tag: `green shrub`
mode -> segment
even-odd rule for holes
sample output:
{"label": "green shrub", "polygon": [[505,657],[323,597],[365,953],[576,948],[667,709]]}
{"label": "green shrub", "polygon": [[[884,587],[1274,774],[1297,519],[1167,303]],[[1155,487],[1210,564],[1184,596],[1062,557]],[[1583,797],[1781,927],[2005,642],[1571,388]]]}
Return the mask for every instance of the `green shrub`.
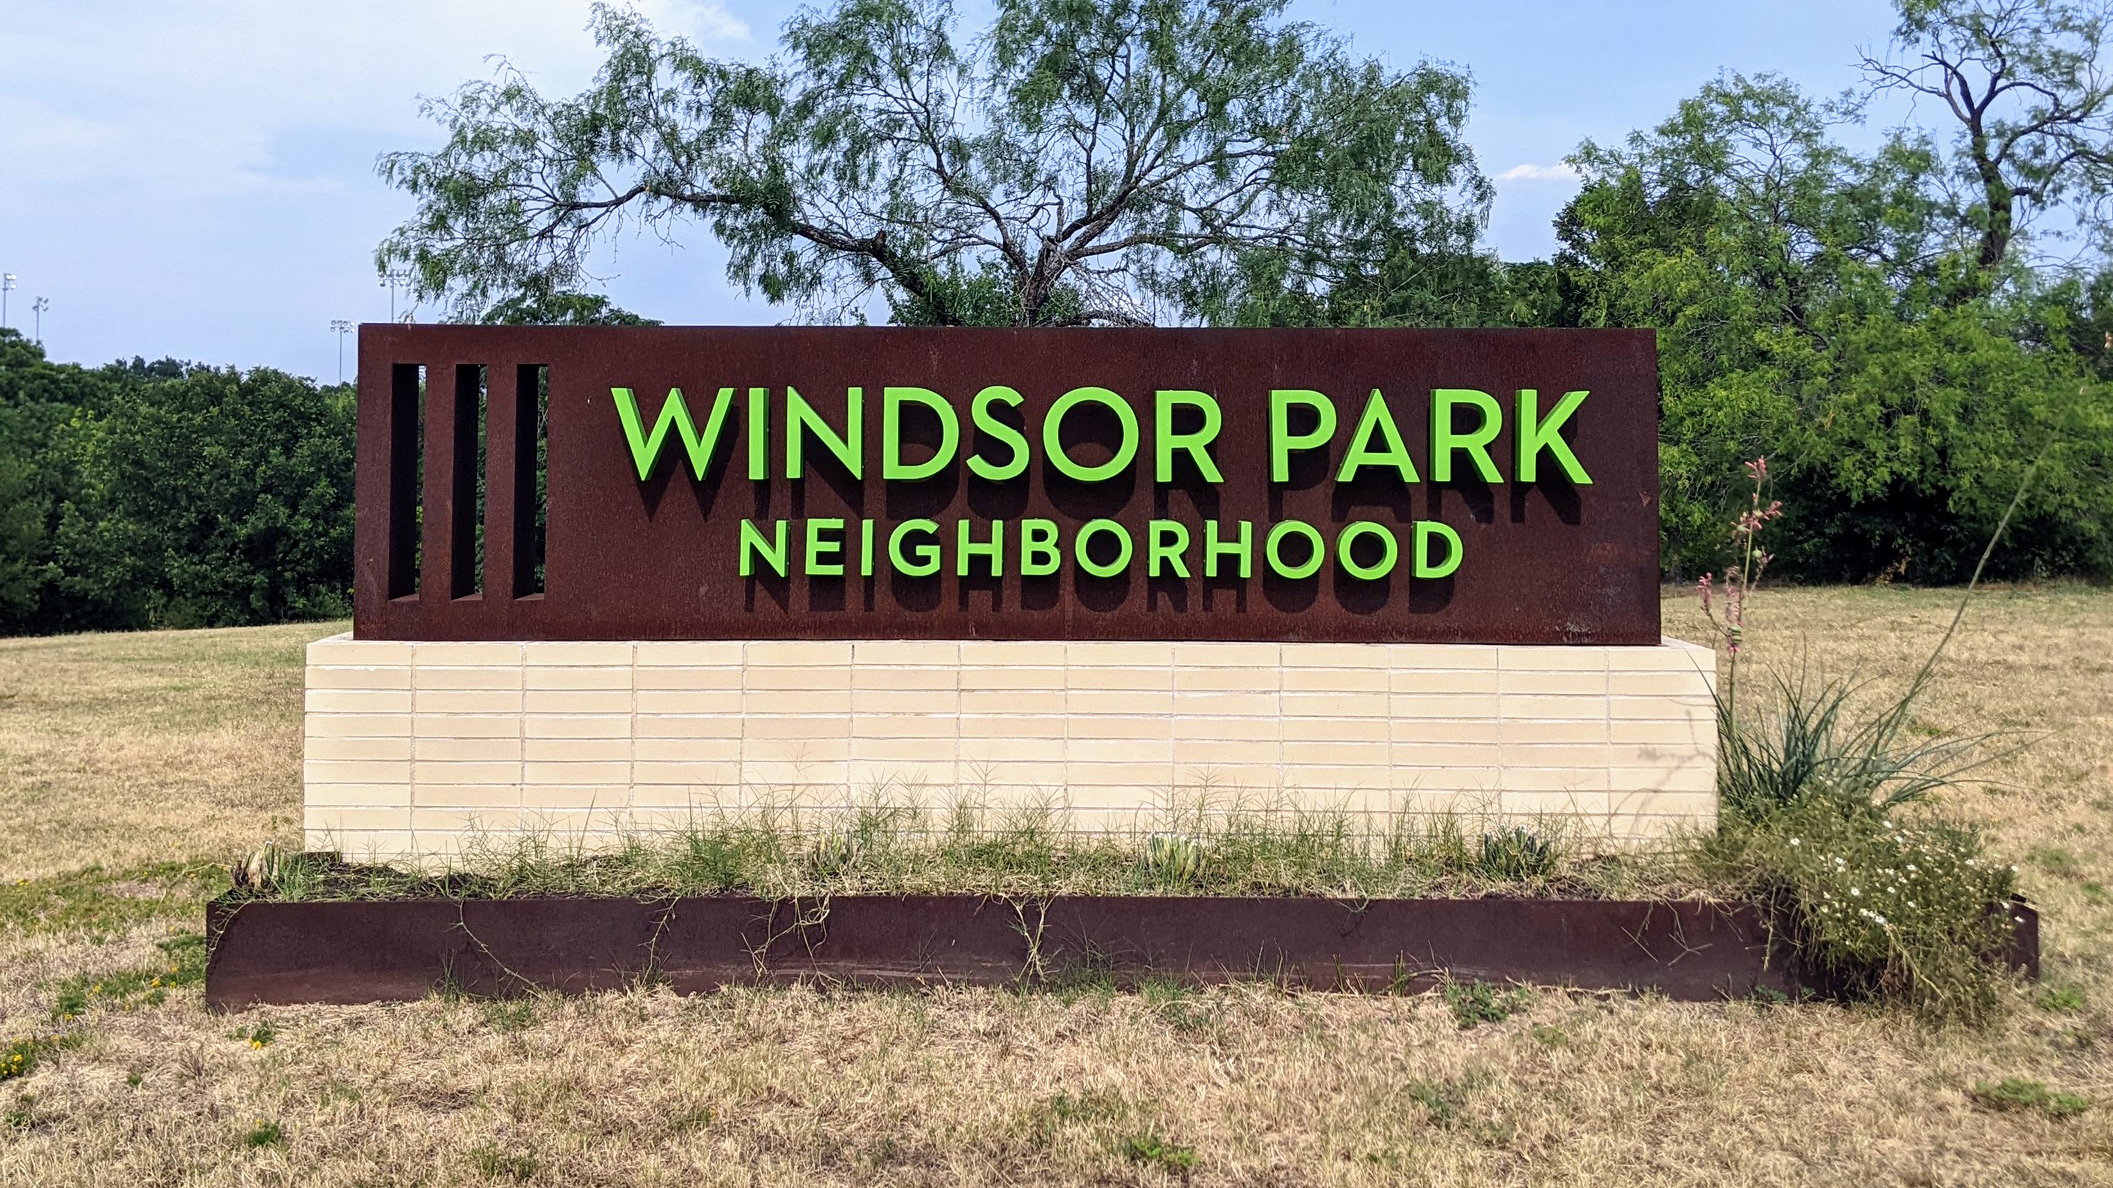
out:
{"label": "green shrub", "polygon": [[2003,906],[2014,893],[2014,870],[1989,858],[1978,831],[1929,812],[1858,810],[1825,795],[1810,795],[1766,812],[1730,811],[1703,853],[1720,878],[1745,882],[1748,894],[1773,910],[1802,973],[1853,997],[1899,1000],[1934,1014],[1977,1017],[1994,1008],[2008,975],[1995,961],[2010,928]]}

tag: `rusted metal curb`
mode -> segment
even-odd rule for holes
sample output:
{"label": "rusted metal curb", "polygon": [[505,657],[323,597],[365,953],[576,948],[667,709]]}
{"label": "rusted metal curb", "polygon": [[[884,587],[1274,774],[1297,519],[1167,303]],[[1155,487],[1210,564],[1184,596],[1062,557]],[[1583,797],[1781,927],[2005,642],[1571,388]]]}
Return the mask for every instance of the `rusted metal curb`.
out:
{"label": "rusted metal curb", "polygon": [[[449,987],[480,997],[612,989],[651,979],[686,993],[728,985],[808,980],[860,985],[1003,984],[1104,976],[1123,985],[1153,976],[1202,983],[1255,980],[1312,989],[1415,990],[1446,979],[1547,984],[1591,990],[1649,992],[1687,1002],[1800,990],[1758,908],[1744,904],[1589,900],[1425,899],[1352,902],[1313,898],[854,896],[823,900],[770,900],[733,896],[648,900],[601,898],[276,902],[219,900],[209,906],[208,1006],[225,1009],[257,1004],[352,1003],[415,999]],[[2038,975],[2037,913],[2018,903],[2007,963]]]}
{"label": "rusted metal curb", "polygon": [[730,896],[648,900],[585,898],[296,902],[217,901],[207,909],[211,950],[205,995],[210,1006],[410,1000],[450,986],[475,995],[591,991],[655,979],[685,993],[744,983],[820,980],[856,984],[1004,984],[1102,975],[1123,984],[1154,976],[1204,983],[1254,979],[1314,989],[1420,989],[1447,978],[1659,993],[1677,1000],[1704,1001],[1768,990],[1793,994],[1798,982],[1770,953],[1769,931],[1759,909],[1744,904],[1526,899],[1340,901],[1311,898],[861,896],[797,902]]}

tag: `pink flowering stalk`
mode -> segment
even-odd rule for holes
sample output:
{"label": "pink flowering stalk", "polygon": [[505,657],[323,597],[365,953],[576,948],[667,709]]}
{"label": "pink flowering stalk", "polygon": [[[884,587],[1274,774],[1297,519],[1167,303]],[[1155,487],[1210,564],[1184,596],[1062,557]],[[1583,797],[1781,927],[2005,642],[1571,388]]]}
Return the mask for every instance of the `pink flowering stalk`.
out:
{"label": "pink flowering stalk", "polygon": [[[1771,501],[1764,507],[1761,502],[1769,476],[1765,455],[1743,464],[1752,488],[1749,505],[1735,520],[1731,531],[1739,565],[1722,573],[1721,590],[1706,571],[1696,585],[1702,609],[1724,640],[1729,657],[1725,701],[1727,719],[1735,720],[1738,663],[1743,642],[1745,608],[1748,596],[1759,583],[1773,554],[1759,549],[1760,532],[1771,521],[1783,515],[1780,500]],[[1722,601],[1721,615],[1716,605]]]}

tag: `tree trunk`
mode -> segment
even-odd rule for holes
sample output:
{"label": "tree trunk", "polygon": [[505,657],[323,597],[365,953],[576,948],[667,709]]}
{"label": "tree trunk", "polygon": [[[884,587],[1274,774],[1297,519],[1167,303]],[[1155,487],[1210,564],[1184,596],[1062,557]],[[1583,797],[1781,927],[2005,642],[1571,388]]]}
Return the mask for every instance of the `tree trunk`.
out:
{"label": "tree trunk", "polygon": [[1983,183],[1986,207],[1986,221],[1982,232],[1978,263],[1985,288],[1991,283],[1993,273],[2004,261],[2014,230],[2015,193],[2002,176],[1999,166],[1977,151],[1977,170]]}

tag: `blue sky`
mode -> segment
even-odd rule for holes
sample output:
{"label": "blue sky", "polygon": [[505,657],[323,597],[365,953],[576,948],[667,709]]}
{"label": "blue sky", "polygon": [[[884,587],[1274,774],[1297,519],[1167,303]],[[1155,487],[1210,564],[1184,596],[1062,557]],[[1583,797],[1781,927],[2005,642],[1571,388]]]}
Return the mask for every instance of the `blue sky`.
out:
{"label": "blue sky", "polygon": [[[19,275],[6,323],[29,331],[33,297],[49,298],[43,340],[54,358],[93,364],[136,354],[277,367],[327,380],[338,373],[331,319],[386,320],[390,299],[371,266],[374,244],[410,212],[410,201],[374,178],[377,152],[434,145],[438,132],[418,115],[418,100],[490,71],[489,55],[507,55],[548,89],[573,90],[588,80],[598,60],[585,29],[588,0],[157,0],[0,0],[0,269]],[[1403,66],[1426,57],[1468,67],[1477,82],[1469,139],[1498,190],[1488,238],[1509,259],[1549,253],[1551,217],[1575,189],[1560,162],[1582,139],[1614,140],[1657,121],[1719,71],[1779,71],[1824,94],[1854,84],[1857,47],[1882,45],[1894,18],[1883,0],[1791,0],[1738,4],[1714,0],[1495,0],[1443,5],[1359,0],[1294,0],[1291,15],[1339,29],[1361,50]],[[674,249],[651,240],[621,243],[600,264],[618,304],[673,323],[771,323],[790,316],[727,285],[721,254],[701,230]],[[657,25],[727,57],[766,57],[793,4],[719,0],[638,0]]]}

